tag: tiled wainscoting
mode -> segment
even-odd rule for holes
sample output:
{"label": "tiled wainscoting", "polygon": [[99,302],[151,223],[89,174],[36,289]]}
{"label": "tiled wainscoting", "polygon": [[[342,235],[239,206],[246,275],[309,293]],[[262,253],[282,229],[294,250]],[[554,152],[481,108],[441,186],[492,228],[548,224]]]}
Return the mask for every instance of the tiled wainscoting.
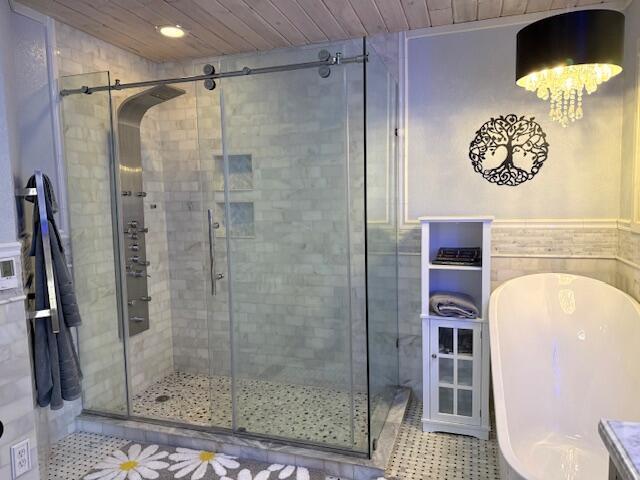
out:
{"label": "tiled wainscoting", "polygon": [[[39,468],[37,464],[37,436],[29,342],[24,305],[25,298],[21,288],[0,291],[0,418],[3,422],[4,432],[0,440],[0,478],[11,479],[10,446],[26,438],[30,441],[31,457],[34,461],[34,468],[24,476],[24,480],[39,480]],[[17,278],[21,280],[21,246],[18,242],[9,244],[0,244],[0,258],[11,258],[14,262]]]}

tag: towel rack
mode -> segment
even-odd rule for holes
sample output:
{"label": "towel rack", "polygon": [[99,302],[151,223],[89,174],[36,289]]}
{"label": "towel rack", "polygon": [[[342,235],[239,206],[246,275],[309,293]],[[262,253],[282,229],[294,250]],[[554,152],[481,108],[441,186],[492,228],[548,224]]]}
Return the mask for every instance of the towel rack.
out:
{"label": "towel rack", "polygon": [[36,188],[28,188],[16,190],[16,197],[26,198],[29,197],[37,197],[39,217],[45,264],[45,268],[47,283],[47,294],[49,301],[49,309],[28,312],[28,319],[42,319],[50,316],[51,320],[53,333],[59,333],[60,327],[57,303],[57,295],[53,267],[50,238],[50,229],[46,205],[46,197],[42,171],[35,169]]}

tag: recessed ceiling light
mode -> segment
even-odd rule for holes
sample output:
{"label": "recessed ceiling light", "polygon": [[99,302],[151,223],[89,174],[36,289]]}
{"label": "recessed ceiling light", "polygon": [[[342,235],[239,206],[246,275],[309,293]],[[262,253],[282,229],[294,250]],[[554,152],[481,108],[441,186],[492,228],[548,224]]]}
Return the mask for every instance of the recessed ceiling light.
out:
{"label": "recessed ceiling light", "polygon": [[167,25],[163,26],[155,27],[162,35],[171,38],[180,38],[184,36],[185,32],[180,25]]}

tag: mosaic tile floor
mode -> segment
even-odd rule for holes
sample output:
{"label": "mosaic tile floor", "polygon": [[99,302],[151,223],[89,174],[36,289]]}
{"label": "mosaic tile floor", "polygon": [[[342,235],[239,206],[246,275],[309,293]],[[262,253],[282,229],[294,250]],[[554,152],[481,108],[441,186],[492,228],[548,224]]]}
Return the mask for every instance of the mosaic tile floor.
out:
{"label": "mosaic tile floor", "polygon": [[[411,480],[499,480],[497,443],[494,436],[488,442],[469,437],[438,433],[422,433],[421,426],[422,405],[419,401],[412,400],[406,413],[386,474],[386,479]],[[102,435],[78,432],[70,435],[55,445],[50,456],[48,480],[79,480],[114,450],[121,448],[129,442],[118,438]],[[327,476],[325,480],[351,480]]]}
{"label": "mosaic tile floor", "polygon": [[129,442],[128,440],[94,433],[76,432],[58,441],[51,449],[47,463],[48,470],[47,475],[41,475],[42,480],[76,480],[81,478],[97,464],[115,450],[121,448]]}
{"label": "mosaic tile floor", "polygon": [[[238,381],[237,403],[238,425],[248,432],[346,447],[351,447],[351,395],[334,389],[242,379]],[[230,378],[219,376],[213,377],[177,372],[162,379],[134,397],[133,402],[134,415],[164,419],[200,425],[212,425],[231,429],[231,397]],[[367,396],[363,393],[354,395],[355,416],[353,444],[355,448],[366,449],[367,407]]]}
{"label": "mosaic tile floor", "polygon": [[222,478],[229,480],[239,479],[246,480],[277,478],[293,480],[297,478],[305,478],[309,480],[335,480],[320,471],[241,459],[220,454],[202,456],[209,453],[187,449],[176,449],[172,447],[134,442],[120,438],[92,433],[76,432],[59,441],[52,449],[49,458],[47,480],[118,480],[122,471],[120,467],[124,463],[138,463],[140,467],[134,468],[134,477],[129,473],[128,479],[137,478],[156,478],[160,480],[172,480],[176,478],[218,480]]}
{"label": "mosaic tile floor", "polygon": [[422,402],[412,399],[405,415],[386,473],[387,478],[397,478],[403,480],[499,480],[498,459],[498,447],[493,430],[488,441],[465,436],[440,433],[424,433],[421,426]]}

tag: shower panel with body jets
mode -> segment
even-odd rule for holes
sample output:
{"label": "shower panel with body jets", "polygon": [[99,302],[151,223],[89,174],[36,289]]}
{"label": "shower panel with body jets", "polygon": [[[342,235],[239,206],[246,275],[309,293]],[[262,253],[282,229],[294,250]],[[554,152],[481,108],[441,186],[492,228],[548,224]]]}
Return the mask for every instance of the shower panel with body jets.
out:
{"label": "shower panel with body jets", "polygon": [[[397,313],[396,136],[397,105],[396,80],[376,51],[360,41],[341,42],[342,54],[303,48],[256,55],[227,57],[198,68],[201,74],[155,81],[110,84],[108,73],[63,78],[61,91],[69,185],[82,176],[86,152],[99,152],[90,159],[102,178],[109,178],[110,187],[70,193],[75,279],[92,292],[92,271],[112,272],[114,284],[100,287],[103,299],[83,305],[88,325],[79,331],[80,354],[85,370],[84,407],[89,412],[202,428],[370,455],[397,387]],[[93,230],[73,208],[92,202],[104,224]],[[94,242],[95,259],[83,254],[86,240]],[[109,321],[110,307],[117,306],[118,318]],[[110,217],[113,238],[104,235]],[[90,104],[96,118],[84,118]]]}

